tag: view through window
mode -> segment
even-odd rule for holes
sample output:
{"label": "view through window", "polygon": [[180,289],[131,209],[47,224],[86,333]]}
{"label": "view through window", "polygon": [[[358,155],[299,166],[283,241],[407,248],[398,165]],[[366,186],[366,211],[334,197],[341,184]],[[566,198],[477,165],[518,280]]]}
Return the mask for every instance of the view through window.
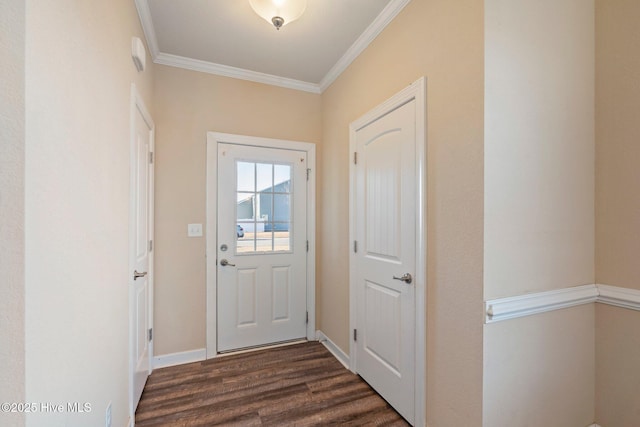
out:
{"label": "view through window", "polygon": [[291,250],[291,231],[292,225],[291,204],[293,196],[291,178],[292,166],[288,164],[282,164],[258,162],[236,161],[237,198],[236,213],[237,222],[236,227],[237,240],[236,253],[243,254],[261,252],[279,252]]}

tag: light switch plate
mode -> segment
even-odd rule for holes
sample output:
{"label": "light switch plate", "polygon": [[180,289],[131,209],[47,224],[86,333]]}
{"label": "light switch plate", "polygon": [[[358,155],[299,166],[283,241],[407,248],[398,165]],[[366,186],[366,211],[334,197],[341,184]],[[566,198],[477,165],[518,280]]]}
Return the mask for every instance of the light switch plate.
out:
{"label": "light switch plate", "polygon": [[202,224],[188,224],[188,237],[203,237]]}

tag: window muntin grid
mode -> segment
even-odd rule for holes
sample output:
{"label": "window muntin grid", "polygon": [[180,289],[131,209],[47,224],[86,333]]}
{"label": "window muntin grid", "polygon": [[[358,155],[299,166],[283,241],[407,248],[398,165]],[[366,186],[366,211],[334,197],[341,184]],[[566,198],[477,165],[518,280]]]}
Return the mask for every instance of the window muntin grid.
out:
{"label": "window muntin grid", "polygon": [[292,174],[292,164],[256,162],[237,160],[236,165],[236,221],[243,231],[237,230],[235,254],[275,253],[292,252],[292,229],[293,225],[292,210],[293,197]]}

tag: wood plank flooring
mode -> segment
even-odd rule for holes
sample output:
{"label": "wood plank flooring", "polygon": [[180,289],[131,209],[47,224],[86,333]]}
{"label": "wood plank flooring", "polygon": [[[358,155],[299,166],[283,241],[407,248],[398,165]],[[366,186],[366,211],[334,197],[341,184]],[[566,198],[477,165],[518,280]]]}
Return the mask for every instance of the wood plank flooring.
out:
{"label": "wood plank flooring", "polygon": [[358,376],[345,369],[319,342],[310,342],[223,357],[195,363],[155,370],[149,377],[136,412],[136,426],[211,426],[215,425],[264,426],[363,425],[406,426],[406,421],[398,414]]}

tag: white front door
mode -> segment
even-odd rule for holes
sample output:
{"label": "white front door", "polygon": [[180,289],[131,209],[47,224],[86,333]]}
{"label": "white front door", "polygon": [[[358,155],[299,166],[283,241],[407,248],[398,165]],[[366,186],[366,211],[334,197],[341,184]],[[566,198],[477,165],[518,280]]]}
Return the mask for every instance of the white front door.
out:
{"label": "white front door", "polygon": [[150,371],[150,311],[151,249],[150,244],[152,232],[153,205],[152,201],[153,171],[151,156],[153,143],[153,124],[139,96],[135,92],[133,98],[131,156],[130,257],[130,330],[131,412],[135,411]]}
{"label": "white front door", "polygon": [[305,338],[307,314],[306,252],[307,248],[307,153],[301,151],[218,143],[217,232],[217,351],[221,352]]}
{"label": "white front door", "polygon": [[355,231],[353,276],[356,288],[356,371],[405,418],[410,422],[414,422],[415,364],[415,290],[413,278],[416,274],[416,101],[412,100],[359,129],[355,132],[357,159],[354,190]]}

